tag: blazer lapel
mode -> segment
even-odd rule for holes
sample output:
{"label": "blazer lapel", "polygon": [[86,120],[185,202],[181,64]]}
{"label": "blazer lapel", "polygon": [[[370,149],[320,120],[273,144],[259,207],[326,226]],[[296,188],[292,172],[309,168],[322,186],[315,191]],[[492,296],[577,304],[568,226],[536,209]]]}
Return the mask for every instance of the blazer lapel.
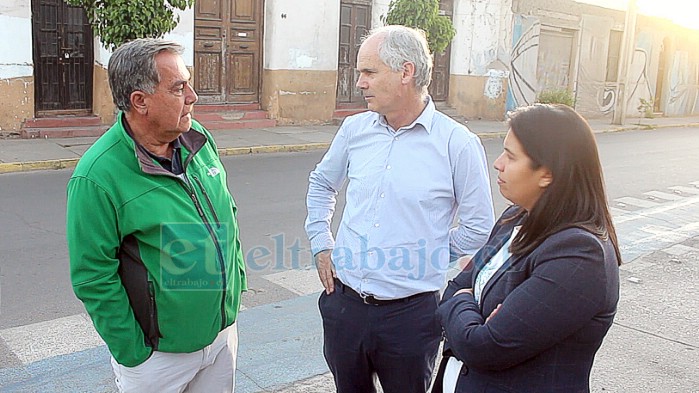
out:
{"label": "blazer lapel", "polygon": [[[510,256],[495,274],[491,278],[486,284],[482,291],[480,298],[484,300],[488,293],[493,286],[502,276],[522,259],[522,257]],[[480,306],[482,312],[484,303],[481,299]]]}
{"label": "blazer lapel", "polygon": [[475,286],[475,282],[478,274],[483,268],[498,252],[507,241],[511,235],[514,225],[504,225],[502,230],[495,234],[491,240],[484,246],[474,260],[474,268],[476,269],[475,274],[472,275],[472,287]]}

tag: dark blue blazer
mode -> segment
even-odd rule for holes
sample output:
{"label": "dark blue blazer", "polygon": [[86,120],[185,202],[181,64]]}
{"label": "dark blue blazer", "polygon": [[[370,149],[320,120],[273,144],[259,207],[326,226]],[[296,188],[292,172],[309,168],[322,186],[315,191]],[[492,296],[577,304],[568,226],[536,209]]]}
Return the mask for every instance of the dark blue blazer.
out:
{"label": "dark blue blazer", "polygon": [[[464,393],[489,392],[589,392],[589,377],[594,357],[613,321],[619,297],[619,272],[615,251],[610,241],[603,241],[589,232],[578,228],[565,229],[549,237],[528,255],[512,256],[494,275],[483,289],[480,308],[471,294],[453,295],[460,288],[472,288],[478,272],[498,251],[511,235],[513,228],[521,223],[523,217],[512,219],[520,208],[513,206],[505,211],[496,224],[487,243],[473,258],[473,268],[465,270],[448,284],[437,312],[445,334],[445,354],[451,354],[464,363],[455,391]],[[433,392],[441,392],[441,377],[446,358],[444,357]],[[486,325],[485,320],[499,304],[503,305],[496,315]]]}

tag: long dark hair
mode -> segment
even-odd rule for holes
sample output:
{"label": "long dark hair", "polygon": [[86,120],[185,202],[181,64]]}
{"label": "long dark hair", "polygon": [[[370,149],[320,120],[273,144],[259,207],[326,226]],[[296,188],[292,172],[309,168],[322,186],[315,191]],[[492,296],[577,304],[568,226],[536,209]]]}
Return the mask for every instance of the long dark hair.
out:
{"label": "long dark hair", "polygon": [[614,247],[618,262],[622,264],[616,233],[608,207],[601,164],[594,136],[586,120],[570,107],[563,105],[535,104],[530,106],[519,108],[509,115],[508,123],[510,130],[519,141],[532,162],[533,168],[545,167],[549,169],[553,179],[525,218],[520,231],[511,244],[511,253],[520,255],[529,253],[541,244],[547,237],[566,228],[578,227],[588,231],[602,239],[610,239]]}

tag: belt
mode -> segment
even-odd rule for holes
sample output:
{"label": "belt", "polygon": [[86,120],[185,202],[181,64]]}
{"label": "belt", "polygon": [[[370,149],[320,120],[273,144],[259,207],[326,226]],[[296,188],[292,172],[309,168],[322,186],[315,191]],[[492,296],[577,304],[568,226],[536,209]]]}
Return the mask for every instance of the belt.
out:
{"label": "belt", "polygon": [[341,282],[339,279],[334,279],[336,288],[341,289],[343,293],[362,300],[364,304],[378,306],[394,304],[404,302],[408,302],[423,296],[430,295],[434,295],[435,292],[424,292],[412,295],[407,297],[396,299],[386,299],[388,300],[377,299],[372,295],[367,295],[361,294],[357,292],[350,287]]}

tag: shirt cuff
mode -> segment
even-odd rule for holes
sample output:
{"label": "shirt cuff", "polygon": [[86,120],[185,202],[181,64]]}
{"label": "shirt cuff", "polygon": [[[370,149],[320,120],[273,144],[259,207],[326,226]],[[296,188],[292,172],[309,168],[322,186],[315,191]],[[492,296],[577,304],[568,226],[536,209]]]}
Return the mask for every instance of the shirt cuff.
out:
{"label": "shirt cuff", "polygon": [[310,240],[311,244],[311,249],[313,257],[318,253],[322,251],[334,248],[334,241],[331,234],[319,234]]}

